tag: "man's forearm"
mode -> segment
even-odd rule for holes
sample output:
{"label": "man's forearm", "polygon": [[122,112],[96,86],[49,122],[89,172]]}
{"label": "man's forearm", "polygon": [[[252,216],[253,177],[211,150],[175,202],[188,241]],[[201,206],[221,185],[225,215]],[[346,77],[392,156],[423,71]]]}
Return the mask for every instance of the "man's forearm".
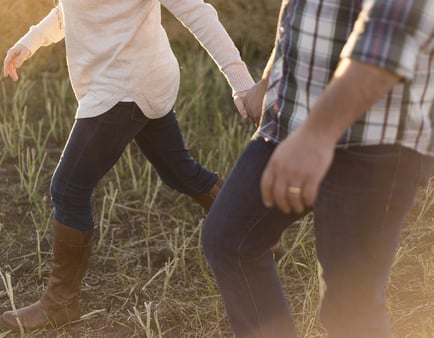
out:
{"label": "man's forearm", "polygon": [[330,142],[336,143],[345,131],[358,119],[379,99],[389,92],[400,79],[398,75],[378,67],[349,59],[344,59],[339,65],[335,73],[333,78],[311,110],[308,118],[303,127],[314,132],[327,143]]}
{"label": "man's forearm", "polygon": [[278,17],[276,30],[274,47],[266,65],[263,72],[262,79],[266,82],[268,82],[268,78],[269,78],[274,61],[276,48],[277,47],[280,35],[280,26],[286,5],[285,5],[284,1],[282,1]]}
{"label": "man's forearm", "polygon": [[269,77],[273,66],[274,60],[275,49],[274,47],[271,54],[263,71],[262,78],[260,78],[266,82],[268,82]]}

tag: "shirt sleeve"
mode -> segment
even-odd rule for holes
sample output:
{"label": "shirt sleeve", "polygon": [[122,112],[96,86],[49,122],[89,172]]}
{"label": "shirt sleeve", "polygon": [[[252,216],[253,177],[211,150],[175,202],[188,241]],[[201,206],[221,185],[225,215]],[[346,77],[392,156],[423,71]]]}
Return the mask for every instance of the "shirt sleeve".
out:
{"label": "shirt sleeve", "polygon": [[232,89],[233,94],[242,91],[246,90],[253,86],[254,82],[248,70],[246,65],[242,60],[239,52],[229,35],[219,20],[217,13],[214,7],[207,3],[205,3],[201,0],[160,0],[161,4],[169,10],[195,37],[212,58],[226,78]]}
{"label": "shirt sleeve", "polygon": [[420,53],[431,53],[434,49],[434,0],[377,0],[364,0],[362,9],[347,42],[342,51],[341,57],[347,57],[378,66],[391,71],[402,77],[409,79],[414,78],[418,59]]}
{"label": "shirt sleeve", "polygon": [[17,43],[25,46],[34,54],[40,47],[49,45],[57,42],[64,38],[63,14],[62,5],[60,4],[52,9],[47,16],[40,21],[37,25],[31,26],[29,30]]}

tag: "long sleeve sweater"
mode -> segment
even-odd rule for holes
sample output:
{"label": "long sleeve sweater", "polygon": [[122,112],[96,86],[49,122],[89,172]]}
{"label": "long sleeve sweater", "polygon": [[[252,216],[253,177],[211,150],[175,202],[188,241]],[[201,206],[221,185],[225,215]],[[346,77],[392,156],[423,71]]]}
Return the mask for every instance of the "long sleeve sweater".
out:
{"label": "long sleeve sweater", "polygon": [[105,112],[118,102],[127,97],[135,101],[148,118],[157,118],[165,115],[174,105],[179,88],[180,76],[179,65],[171,49],[167,35],[161,24],[161,4],[167,8],[194,36],[207,51],[226,78],[234,93],[248,89],[252,86],[254,82],[240,56],[239,52],[219,20],[215,8],[201,0],[104,0],[61,0],[58,6],[51,11],[41,22],[31,28],[18,42],[29,48],[33,55],[39,48],[65,39],[66,54],[69,74],[73,90],[79,103],[76,118],[94,117]]}

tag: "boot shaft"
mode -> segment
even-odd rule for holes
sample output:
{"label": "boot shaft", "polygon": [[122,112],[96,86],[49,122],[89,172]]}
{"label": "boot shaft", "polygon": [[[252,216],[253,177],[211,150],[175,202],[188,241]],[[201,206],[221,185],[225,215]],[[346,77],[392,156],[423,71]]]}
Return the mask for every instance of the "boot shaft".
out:
{"label": "boot shaft", "polygon": [[19,330],[18,318],[23,328],[27,331],[29,331],[49,325],[58,326],[80,318],[80,308],[79,295],[81,282],[86,272],[91,251],[92,241],[92,230],[84,232],[67,226],[55,221],[53,223],[53,247],[52,268],[47,290],[40,300],[28,306],[21,308],[16,311],[6,311],[2,316],[3,323],[13,330]]}
{"label": "boot shaft", "polygon": [[93,230],[83,231],[67,226],[55,220],[53,221],[53,257],[51,263],[51,273],[48,284],[48,288],[46,293],[41,300],[44,303],[66,304],[70,303],[73,299],[78,298],[81,282],[87,270],[89,260],[91,253]]}

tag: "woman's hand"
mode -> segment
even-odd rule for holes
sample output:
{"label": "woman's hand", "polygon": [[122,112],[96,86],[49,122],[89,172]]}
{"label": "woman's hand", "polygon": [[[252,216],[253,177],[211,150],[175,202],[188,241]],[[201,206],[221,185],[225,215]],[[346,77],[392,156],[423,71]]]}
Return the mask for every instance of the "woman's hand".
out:
{"label": "woman's hand", "polygon": [[17,73],[17,69],[21,67],[25,60],[31,57],[31,52],[28,48],[21,44],[17,44],[10,49],[9,49],[6,56],[4,61],[3,74],[5,78],[10,77],[13,81],[18,81],[19,77]]}
{"label": "woman's hand", "polygon": [[242,91],[235,93],[233,97],[234,103],[239,113],[243,119],[246,119],[248,116],[247,111],[244,104],[244,99],[248,91],[249,90],[244,90],[246,91]]}
{"label": "woman's hand", "polygon": [[234,102],[240,114],[244,119],[248,118],[257,127],[261,118],[263,101],[267,90],[268,79],[262,79],[253,86],[248,90],[236,93],[234,96]]}

